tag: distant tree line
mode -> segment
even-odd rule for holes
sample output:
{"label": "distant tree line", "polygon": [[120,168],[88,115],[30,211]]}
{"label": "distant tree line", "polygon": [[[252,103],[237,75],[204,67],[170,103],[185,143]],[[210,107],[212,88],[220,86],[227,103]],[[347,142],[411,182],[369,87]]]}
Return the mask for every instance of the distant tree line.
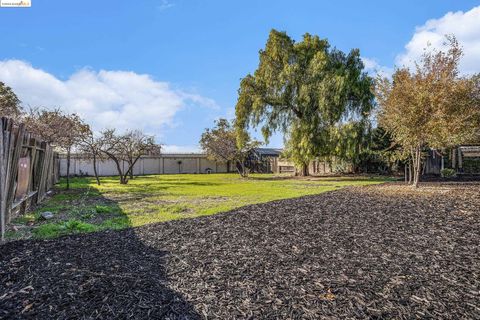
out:
{"label": "distant tree line", "polygon": [[[233,126],[236,143],[236,151],[231,153],[219,152],[212,141],[225,141],[229,139],[212,138],[215,132],[218,136],[231,136],[232,129],[223,122],[218,122],[215,128],[205,132],[200,143],[215,159],[248,148],[251,141],[248,132],[248,128],[260,128],[266,143],[275,131],[284,134],[285,153],[296,165],[298,175],[309,175],[308,166],[311,161],[320,158],[328,160],[333,158],[349,161],[356,172],[373,164],[385,172],[389,171],[394,163],[404,163],[411,173],[409,181],[417,187],[421,170],[423,154],[427,147],[442,150],[459,144],[480,142],[480,75],[460,76],[457,68],[463,51],[454,37],[446,37],[447,51],[426,50],[421,60],[416,62],[413,72],[405,67],[397,68],[391,79],[384,77],[371,78],[366,72],[358,48],[346,53],[331,47],[328,41],[306,33],[301,42],[295,42],[284,32],[272,30],[265,47],[259,54],[259,65],[253,74],[249,74],[241,80],[236,107],[236,116]],[[227,133],[218,134],[220,127]]]}
{"label": "distant tree line", "polygon": [[[56,147],[58,151],[65,152],[67,160],[66,188],[70,188],[70,173],[71,153],[75,150],[93,158],[93,168],[97,184],[101,184],[96,168],[98,160],[112,159],[116,165],[121,184],[127,184],[129,179],[133,179],[133,167],[142,155],[151,154],[159,154],[161,150],[161,145],[155,143],[154,138],[138,130],[131,130],[119,135],[115,130],[111,129],[96,133],[90,127],[77,113],[66,113],[59,108],[52,109],[40,108],[32,108],[28,111],[24,111],[18,98],[11,88],[0,82],[0,115],[12,118],[25,124],[28,131],[36,135],[45,141]],[[128,164],[125,171],[123,162]]]}
{"label": "distant tree line", "polygon": [[[250,138],[249,128],[260,128],[265,142],[276,132],[284,133],[285,155],[295,163],[298,175],[308,175],[309,162],[318,159],[329,161],[336,159],[350,162],[355,172],[364,171],[372,167],[387,174],[395,164],[401,163],[405,166],[409,182],[418,187],[425,151],[432,148],[442,153],[458,144],[480,143],[480,75],[460,75],[458,69],[463,50],[453,36],[446,36],[445,51],[427,49],[413,70],[406,67],[396,68],[392,77],[372,77],[366,72],[358,48],[346,53],[331,46],[327,40],[307,33],[300,42],[296,42],[284,32],[272,30],[265,47],[259,54],[259,64],[256,70],[241,80],[233,123],[223,119],[217,120],[213,128],[205,130],[200,140],[200,145],[210,159],[234,163],[240,175],[244,177],[248,175],[245,161],[249,151],[261,143]],[[133,178],[133,167],[143,154],[158,154],[162,150],[153,138],[139,131],[131,131],[121,134],[109,129],[95,135],[89,126],[77,114],[66,114],[60,110],[34,109],[25,112],[14,92],[4,84],[0,82],[0,115],[24,120],[29,130],[67,153],[67,188],[69,183],[70,154],[74,148],[93,157],[95,175],[99,184],[95,163],[108,157],[114,161],[122,184]],[[122,166],[127,163],[127,170]]]}

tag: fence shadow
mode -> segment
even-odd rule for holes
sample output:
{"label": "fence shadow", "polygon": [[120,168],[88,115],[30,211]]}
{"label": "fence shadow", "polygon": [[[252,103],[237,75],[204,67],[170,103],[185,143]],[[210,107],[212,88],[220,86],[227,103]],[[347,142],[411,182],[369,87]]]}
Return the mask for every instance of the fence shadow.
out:
{"label": "fence shadow", "polygon": [[48,233],[36,235],[42,236],[69,234],[51,240],[25,240],[8,242],[0,246],[0,319],[7,318],[101,318],[142,319],[150,318],[187,319],[197,319],[201,318],[183,295],[169,288],[168,274],[176,271],[168,269],[169,251],[150,246],[141,239],[141,229],[129,228],[115,231],[111,230],[86,233],[76,233],[94,230],[82,229],[92,225],[100,226],[108,221],[108,228],[123,228],[131,226],[128,216],[123,211],[118,201],[104,197],[100,188],[90,185],[83,180],[74,178],[71,182],[71,189],[67,191],[62,183],[57,189],[57,193],[39,207],[40,211],[51,210],[55,212],[53,219],[39,223],[36,228]]}
{"label": "fence shadow", "polygon": [[0,318],[106,318],[141,319],[145,318],[196,319],[201,318],[184,296],[168,287],[168,273],[176,271],[168,269],[169,252],[149,246],[140,239],[137,229],[128,228],[120,231],[105,231],[65,236],[51,240],[26,240],[9,242],[1,246],[0,255]]}

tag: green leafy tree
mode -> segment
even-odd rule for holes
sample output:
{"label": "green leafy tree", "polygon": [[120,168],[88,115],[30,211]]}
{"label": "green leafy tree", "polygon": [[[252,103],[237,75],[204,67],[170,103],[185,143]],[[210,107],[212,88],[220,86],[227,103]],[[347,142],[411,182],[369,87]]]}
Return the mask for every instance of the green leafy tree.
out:
{"label": "green leafy tree", "polygon": [[311,160],[320,155],[330,154],[335,147],[335,141],[332,137],[335,126],[349,119],[357,121],[365,118],[372,107],[373,97],[371,90],[373,80],[363,71],[364,66],[360,58],[359,50],[354,49],[347,54],[330,46],[327,40],[306,33],[301,42],[296,43],[284,32],[271,30],[265,49],[260,51],[260,62],[256,71],[242,79],[236,109],[236,128],[239,146],[245,142],[246,131],[250,126],[256,127],[260,126],[266,142],[275,131],[283,132],[290,157],[301,170],[301,174],[308,175],[308,165]]}
{"label": "green leafy tree", "polygon": [[416,68],[412,71],[405,67],[396,70],[391,81],[387,78],[378,78],[376,88],[376,94],[379,107],[379,122],[391,135],[394,140],[406,151],[410,153],[413,171],[413,183],[416,188],[419,184],[422,161],[422,151],[426,148],[442,149],[465,143],[479,141],[480,133],[480,83],[478,75],[468,77],[458,75],[458,65],[463,51],[454,37],[447,37],[447,51],[440,51],[426,50],[420,61],[416,63]]}
{"label": "green leafy tree", "polygon": [[370,157],[372,153],[371,146],[371,127],[369,121],[349,121],[349,122],[341,124],[333,128],[332,139],[335,146],[330,155],[353,165],[352,166],[353,172],[357,172],[360,170],[366,159]]}
{"label": "green leafy tree", "polygon": [[209,159],[216,161],[227,162],[227,163],[234,162],[238,172],[242,177],[248,176],[248,169],[245,165],[245,161],[250,151],[260,144],[256,141],[252,141],[249,136],[243,138],[242,146],[238,146],[235,130],[231,123],[225,119],[220,119],[215,122],[215,127],[211,129],[207,128],[202,135],[200,141],[200,145]]}
{"label": "green leafy tree", "polygon": [[358,161],[360,162],[359,166],[362,168],[367,168],[366,173],[369,169],[372,171],[387,174],[392,173],[395,169],[398,170],[400,166],[404,167],[406,173],[405,178],[412,178],[412,174],[408,174],[408,170],[411,170],[409,158],[409,152],[406,150],[393,139],[390,133],[381,126],[378,126],[369,130],[368,137],[366,140],[367,144],[364,148],[364,152],[361,153]]}
{"label": "green leafy tree", "polygon": [[21,114],[22,110],[19,99],[11,88],[7,86],[2,82],[0,82],[0,117],[7,117],[17,119]]}

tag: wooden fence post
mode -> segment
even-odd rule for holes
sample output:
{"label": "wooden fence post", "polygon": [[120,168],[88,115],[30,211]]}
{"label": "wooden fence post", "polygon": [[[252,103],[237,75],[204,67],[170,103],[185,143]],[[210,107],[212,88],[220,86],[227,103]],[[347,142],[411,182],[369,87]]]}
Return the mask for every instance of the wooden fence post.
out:
{"label": "wooden fence post", "polygon": [[[0,228],[1,240],[4,240],[7,225],[10,221],[13,213],[24,212],[28,205],[43,200],[47,192],[57,180],[54,158],[55,154],[52,148],[49,144],[42,142],[43,148],[37,149],[38,145],[38,141],[27,132],[23,124],[15,125],[12,119],[2,118],[0,120]],[[21,156],[29,156],[30,169],[29,172],[30,177],[22,175],[23,179],[28,179],[28,181],[22,180],[25,184],[22,189],[17,190],[20,182],[19,171],[19,165]]]}
{"label": "wooden fence post", "polygon": [[23,123],[22,125],[21,123],[16,131],[16,135],[14,135],[14,142],[12,145],[12,149],[13,151],[11,157],[11,162],[9,166],[10,169],[6,179],[10,181],[8,190],[7,191],[7,204],[9,204],[6,213],[6,223],[9,223],[11,218],[11,204],[13,204],[15,196],[15,190],[16,184],[13,182],[17,179],[19,161],[24,142],[24,138],[25,132]]}
{"label": "wooden fence post", "polygon": [[3,242],[4,238],[6,221],[5,216],[6,206],[6,202],[5,181],[5,173],[6,169],[5,162],[5,151],[4,153],[5,145],[5,138],[4,123],[6,119],[0,117],[0,225],[1,239]]}

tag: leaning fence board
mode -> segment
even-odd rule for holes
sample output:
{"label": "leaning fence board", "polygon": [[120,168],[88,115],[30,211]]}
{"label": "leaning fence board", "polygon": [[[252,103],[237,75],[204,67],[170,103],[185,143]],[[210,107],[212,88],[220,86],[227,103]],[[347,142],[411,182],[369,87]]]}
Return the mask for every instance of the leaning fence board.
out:
{"label": "leaning fence board", "polygon": [[[7,192],[7,203],[13,204],[17,186],[18,186],[18,180],[17,182],[19,162],[20,156],[24,142],[24,128],[23,124],[20,124],[15,133],[14,140],[16,143],[16,145],[12,147],[12,156],[11,154],[12,159],[8,178],[10,181],[9,188]],[[6,218],[6,223],[9,223],[11,218],[10,214],[6,213],[8,214]]]}
{"label": "leaning fence board", "polygon": [[[0,227],[1,237],[3,241],[7,225],[14,216],[14,215],[23,214],[30,205],[38,203],[44,199],[48,191],[58,180],[58,171],[55,167],[58,161],[58,157],[51,146],[28,133],[23,124],[15,124],[12,119],[2,118],[0,120]],[[19,175],[19,164],[21,160],[23,163],[28,162],[30,166]],[[17,195],[17,189],[19,185],[23,188]],[[29,181],[19,181],[19,179],[26,179]],[[28,186],[25,191],[25,186]]]}
{"label": "leaning fence board", "polygon": [[4,121],[3,117],[0,121],[0,229],[2,240],[3,240],[5,232],[6,224],[5,214],[7,205],[6,204],[6,192],[4,191],[5,185],[5,177],[6,165],[4,148],[5,142]]}

